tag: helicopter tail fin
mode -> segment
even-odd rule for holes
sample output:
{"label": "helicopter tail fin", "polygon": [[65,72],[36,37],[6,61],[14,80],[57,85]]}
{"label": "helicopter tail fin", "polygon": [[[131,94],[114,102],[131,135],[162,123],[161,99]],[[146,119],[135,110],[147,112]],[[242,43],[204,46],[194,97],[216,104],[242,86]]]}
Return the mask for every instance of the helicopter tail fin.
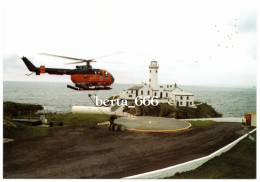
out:
{"label": "helicopter tail fin", "polygon": [[39,70],[40,69],[36,67],[25,57],[20,58],[22,59],[29,70],[29,71],[36,72],[36,74],[41,71]]}

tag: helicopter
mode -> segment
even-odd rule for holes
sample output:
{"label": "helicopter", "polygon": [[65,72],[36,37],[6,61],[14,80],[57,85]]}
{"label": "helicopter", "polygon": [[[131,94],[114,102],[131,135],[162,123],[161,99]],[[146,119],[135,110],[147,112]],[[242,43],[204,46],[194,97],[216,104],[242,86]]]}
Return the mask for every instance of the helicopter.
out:
{"label": "helicopter", "polygon": [[113,88],[109,87],[109,86],[113,84],[115,80],[112,74],[107,71],[108,70],[100,69],[93,69],[90,63],[95,62],[97,62],[94,60],[101,58],[101,57],[93,59],[82,59],[63,56],[55,55],[51,54],[41,53],[43,55],[51,56],[56,57],[73,60],[77,62],[69,63],[66,64],[73,64],[86,63],[86,65],[78,65],[77,64],[76,69],[71,69],[49,68],[45,68],[45,66],[36,67],[24,56],[21,58],[29,70],[29,71],[34,72],[26,75],[28,76],[34,73],[36,73],[36,75],[44,74],[45,73],[57,75],[71,75],[71,80],[75,85],[76,86],[67,85],[67,89],[68,88],[75,90],[109,90]]}

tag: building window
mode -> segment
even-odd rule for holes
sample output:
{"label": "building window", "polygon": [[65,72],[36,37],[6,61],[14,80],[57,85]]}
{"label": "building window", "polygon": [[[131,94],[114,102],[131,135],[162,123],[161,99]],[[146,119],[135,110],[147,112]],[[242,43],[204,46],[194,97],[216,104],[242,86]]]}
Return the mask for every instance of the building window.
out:
{"label": "building window", "polygon": [[151,82],[151,79],[149,79],[149,82]]}
{"label": "building window", "polygon": [[180,102],[180,105],[182,105],[182,102]]}
{"label": "building window", "polygon": [[183,97],[181,95],[180,100],[183,100]]}
{"label": "building window", "polygon": [[187,96],[187,100],[189,100],[189,96]]}
{"label": "building window", "polygon": [[157,74],[157,69],[156,72]]}
{"label": "building window", "polygon": [[151,69],[150,72],[151,74]]}
{"label": "building window", "polygon": [[154,96],[156,96],[156,92],[154,92]]}
{"label": "building window", "polygon": [[151,92],[147,91],[147,94],[150,95],[150,93]]}
{"label": "building window", "polygon": [[166,97],[168,97],[168,93],[166,93]]}
{"label": "building window", "polygon": [[143,95],[143,90],[141,90],[141,95]]}
{"label": "building window", "polygon": [[192,105],[192,102],[190,102],[190,105]]}
{"label": "building window", "polygon": [[131,93],[133,93],[133,90],[131,90]]}
{"label": "building window", "polygon": [[129,97],[132,97],[132,95],[129,95]]}

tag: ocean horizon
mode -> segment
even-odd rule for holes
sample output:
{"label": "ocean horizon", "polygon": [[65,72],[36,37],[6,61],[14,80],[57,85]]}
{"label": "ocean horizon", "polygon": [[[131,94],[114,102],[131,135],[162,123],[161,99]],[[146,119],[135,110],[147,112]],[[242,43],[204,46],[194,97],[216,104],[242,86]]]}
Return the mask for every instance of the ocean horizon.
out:
{"label": "ocean horizon", "polygon": [[[119,95],[120,90],[127,89],[138,84],[113,84],[111,90],[87,91],[77,91],[67,88],[67,84],[72,85],[72,82],[40,82],[18,81],[3,81],[3,101],[9,101],[21,103],[35,104],[39,104],[43,106],[45,112],[68,113],[74,105],[83,106],[94,105],[88,95],[91,94],[92,96],[97,95],[101,99],[106,99],[113,95]],[[194,94],[195,101],[205,102],[215,108],[217,112],[222,113],[224,117],[243,117],[244,113],[256,112],[256,86],[223,86],[219,85],[213,86],[185,85],[178,85],[181,89]],[[165,85],[164,83],[159,85]]]}

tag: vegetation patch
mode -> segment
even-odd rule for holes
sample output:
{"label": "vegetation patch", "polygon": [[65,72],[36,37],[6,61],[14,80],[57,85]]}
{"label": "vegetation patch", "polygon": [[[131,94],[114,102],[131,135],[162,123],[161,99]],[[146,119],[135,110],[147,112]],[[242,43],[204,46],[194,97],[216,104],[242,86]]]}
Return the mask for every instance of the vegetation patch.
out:
{"label": "vegetation patch", "polygon": [[23,139],[33,138],[43,136],[48,134],[49,128],[45,128],[40,126],[29,126],[16,122],[12,122],[12,125],[4,124],[3,130],[3,134],[4,138],[11,138],[16,140]]}
{"label": "vegetation patch", "polygon": [[136,108],[131,108],[125,107],[124,112],[134,113],[135,115],[140,116],[149,116],[162,117],[166,117],[180,119],[202,118],[222,117],[222,114],[218,113],[213,107],[205,103],[203,103],[197,106],[197,108],[183,107],[178,107],[172,106],[167,103],[161,103],[156,106],[143,106],[145,105],[138,106],[134,107]]}
{"label": "vegetation patch", "polygon": [[119,98],[119,95],[114,95],[116,96],[112,96],[107,99],[109,100],[115,99]]}
{"label": "vegetation patch", "polygon": [[211,120],[198,120],[194,121],[186,121],[189,122],[192,126],[192,127],[196,128],[194,127],[200,127],[214,125],[216,124],[216,122]]}
{"label": "vegetation patch", "polygon": [[219,156],[212,159],[198,168],[192,171],[182,173],[178,173],[169,179],[256,179],[256,131],[249,136],[241,141],[229,151]]}
{"label": "vegetation patch", "polygon": [[63,122],[64,125],[82,125],[93,126],[97,124],[99,122],[108,121],[110,116],[111,115],[99,114],[76,114],[68,113],[66,114],[47,114],[46,117],[48,121],[56,123],[61,122]]}
{"label": "vegetation patch", "polygon": [[11,102],[4,102],[3,105],[3,112],[4,116],[14,117],[27,116],[27,117],[30,116],[36,112],[44,109],[43,106],[35,104],[27,104]]}
{"label": "vegetation patch", "polygon": [[[53,130],[57,127],[28,126],[21,123],[12,121],[12,118],[24,118],[39,119],[39,114],[36,114],[37,111],[43,109],[42,105],[26,104],[10,102],[4,102],[3,129],[3,133],[5,138],[11,138],[16,140],[21,139],[33,138],[42,136],[47,135],[50,130]],[[60,114],[46,113],[45,116],[49,124],[54,122],[54,126],[73,125],[84,125],[93,128],[99,122],[108,121],[111,115],[99,114],[74,114],[70,113],[64,114]]]}

